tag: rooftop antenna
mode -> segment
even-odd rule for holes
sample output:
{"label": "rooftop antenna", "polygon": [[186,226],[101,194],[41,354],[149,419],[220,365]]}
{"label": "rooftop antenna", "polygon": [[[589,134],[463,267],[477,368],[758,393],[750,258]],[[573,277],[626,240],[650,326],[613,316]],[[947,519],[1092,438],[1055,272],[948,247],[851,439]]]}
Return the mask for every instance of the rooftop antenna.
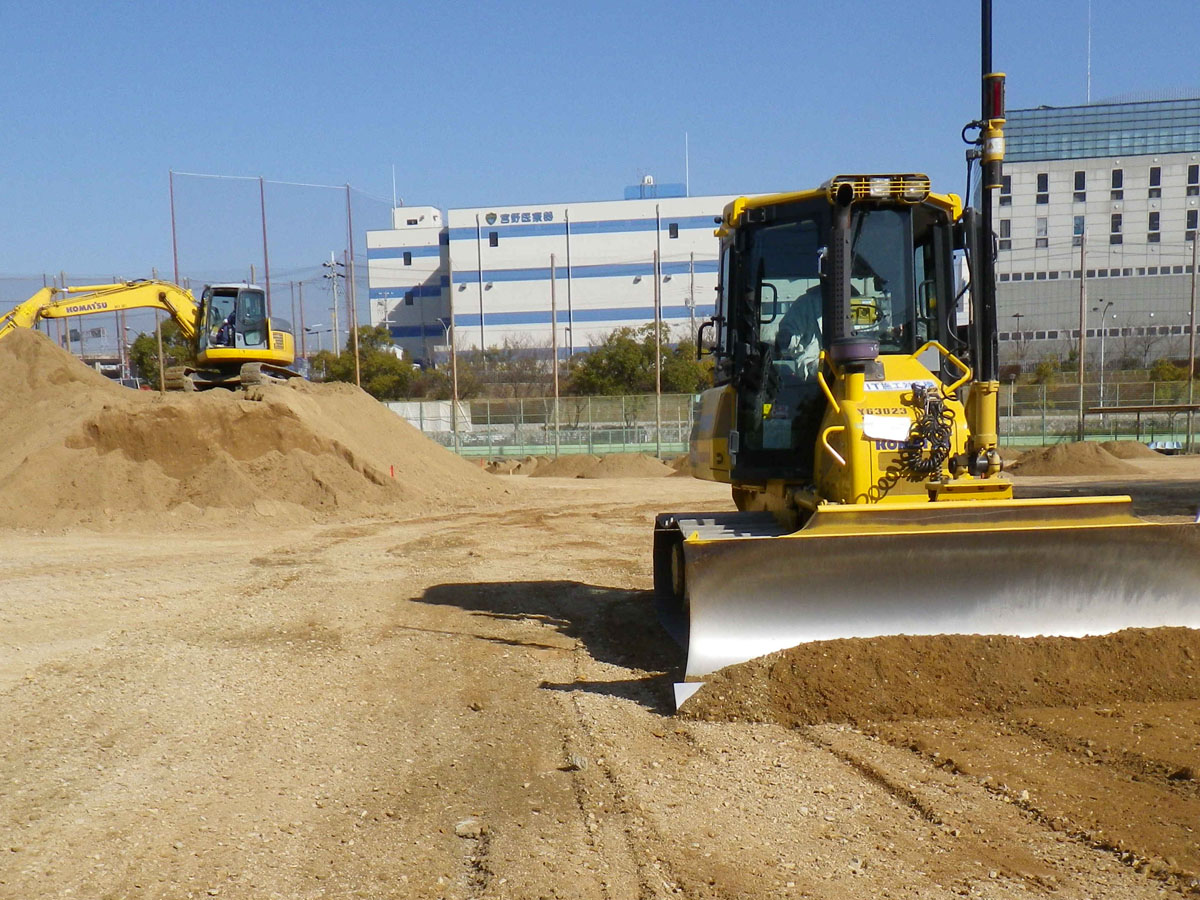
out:
{"label": "rooftop antenna", "polygon": [[1086,90],[1086,102],[1090,105],[1091,99],[1091,62],[1092,40],[1092,1],[1088,0],[1088,16],[1087,39],[1087,67]]}

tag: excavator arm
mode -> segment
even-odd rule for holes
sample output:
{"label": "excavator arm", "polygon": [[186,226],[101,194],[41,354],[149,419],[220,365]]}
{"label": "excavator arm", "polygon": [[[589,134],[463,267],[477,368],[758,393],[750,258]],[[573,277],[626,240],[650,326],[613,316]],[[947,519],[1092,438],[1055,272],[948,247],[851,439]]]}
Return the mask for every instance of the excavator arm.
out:
{"label": "excavator arm", "polygon": [[12,310],[0,317],[0,338],[7,336],[10,332],[19,328],[31,328],[36,325],[42,310],[54,303],[56,294],[61,292],[58,288],[44,287]]}
{"label": "excavator arm", "polygon": [[[72,286],[65,289],[66,296],[43,303],[35,310],[31,325],[41,318],[60,318],[146,308],[163,310],[173,317],[185,339],[192,342],[197,334],[199,306],[190,292],[170,282],[154,280],[140,280],[114,284],[79,286]],[[14,310],[11,316],[33,303],[40,293]],[[0,323],[0,338],[5,334],[4,325]]]}

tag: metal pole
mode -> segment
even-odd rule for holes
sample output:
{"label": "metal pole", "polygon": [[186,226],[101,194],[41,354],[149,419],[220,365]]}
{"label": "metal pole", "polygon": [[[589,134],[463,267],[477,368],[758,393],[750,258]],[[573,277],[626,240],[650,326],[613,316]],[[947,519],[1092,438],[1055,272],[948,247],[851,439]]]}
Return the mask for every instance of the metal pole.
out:
{"label": "metal pole", "polygon": [[161,318],[157,310],[155,312],[156,326],[157,344],[159,368],[159,389],[161,393],[165,393],[165,361],[162,338],[161,327]]}
{"label": "metal pole", "polygon": [[265,206],[265,181],[261,175],[259,179],[260,189],[260,205],[262,225],[264,265],[264,276],[268,318],[272,314],[271,291],[268,256],[267,225]]}
{"label": "metal pole", "polygon": [[459,453],[458,406],[459,399],[458,390],[458,374],[455,325],[453,264],[448,248],[447,253],[447,274],[448,280],[450,320],[447,330],[447,339],[450,345],[452,386],[452,401],[451,420],[454,450]]}
{"label": "metal pole", "polygon": [[553,420],[555,457],[559,456],[560,450],[559,393],[559,369],[557,331],[556,276],[556,262],[555,255],[551,253],[550,260],[551,318],[552,354],[553,388],[554,405]]}
{"label": "metal pole", "polygon": [[353,323],[353,342],[355,361],[355,372],[356,386],[361,387],[361,379],[357,307],[357,298],[355,280],[354,240],[352,220],[351,187],[347,182],[345,186],[347,210],[348,252],[346,260],[346,276],[348,284],[348,298],[351,308],[351,319]]}
{"label": "metal pole", "polygon": [[689,254],[689,298],[688,302],[689,312],[689,321],[690,333],[694,343],[696,338],[694,279],[694,251]]}
{"label": "metal pole", "polygon": [[656,454],[660,459],[662,455],[661,440],[661,361],[662,357],[661,334],[661,309],[660,280],[659,276],[660,264],[659,256],[656,249],[653,258],[654,283],[655,341],[655,387],[656,401],[655,405],[656,417]]}
{"label": "metal pole", "polygon": [[486,350],[484,314],[484,301],[483,294],[484,290],[481,241],[481,225],[479,215],[476,213],[476,241],[478,276],[478,291],[480,322],[480,352]]}
{"label": "metal pole", "polygon": [[332,346],[331,350],[335,356],[340,355],[340,336],[338,324],[338,312],[339,300],[337,288],[337,282],[336,261],[334,251],[331,250],[329,266],[330,272],[330,282],[333,296],[332,313]]}
{"label": "metal pole", "polygon": [[178,285],[179,279],[179,272],[177,246],[175,207],[173,180],[173,170],[169,170],[169,185],[171,228],[172,242],[174,282]]}
{"label": "metal pole", "polygon": [[1086,312],[1087,306],[1086,277],[1086,228],[1081,236],[1080,249],[1080,277],[1079,310],[1078,369],[1078,430],[1077,439],[1082,442],[1085,437],[1084,391]]}
{"label": "metal pole", "polygon": [[307,360],[308,356],[306,342],[306,333],[303,294],[303,282],[299,282],[299,316],[300,328],[301,350],[301,357]]}
{"label": "metal pole", "polygon": [[[1196,323],[1197,305],[1197,249],[1200,244],[1200,232],[1193,232],[1192,249],[1192,265],[1190,293],[1189,357],[1188,380],[1188,401],[1189,407],[1194,404]],[[1187,446],[1188,452],[1192,452],[1194,443],[1193,434],[1193,421],[1194,411],[1189,408],[1187,420],[1188,434]]]}
{"label": "metal pole", "polygon": [[566,258],[567,329],[568,333],[568,355],[573,357],[574,351],[575,335],[573,319],[571,255],[570,246],[570,229],[569,210],[564,210]]}
{"label": "metal pole", "polygon": [[353,292],[353,262],[348,255],[344,255],[348,286],[347,295],[349,326],[352,330],[351,341],[353,350],[355,366],[355,380],[356,386],[361,387],[361,380],[357,308],[357,304],[352,300]]}

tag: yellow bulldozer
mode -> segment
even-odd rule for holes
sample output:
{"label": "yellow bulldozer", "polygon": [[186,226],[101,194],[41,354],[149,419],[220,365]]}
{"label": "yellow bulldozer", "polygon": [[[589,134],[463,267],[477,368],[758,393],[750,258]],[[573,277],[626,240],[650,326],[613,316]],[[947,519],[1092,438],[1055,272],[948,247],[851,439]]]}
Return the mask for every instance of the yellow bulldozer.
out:
{"label": "yellow bulldozer", "polygon": [[44,288],[0,318],[0,340],[17,328],[32,328],[44,320],[140,309],[155,309],[167,312],[193,347],[195,364],[168,368],[165,373],[166,388],[178,390],[199,390],[215,387],[234,387],[297,376],[290,368],[295,360],[294,338],[289,322],[269,317],[265,291],[253,284],[217,284],[206,286],[198,303],[191,292],[173,283],[157,280],[137,280],[111,284]]}
{"label": "yellow bulldozer", "polygon": [[[691,465],[698,477],[731,484],[737,512],[716,514],[665,513],[656,517],[653,579],[662,618],[687,646],[686,681],[675,694],[681,703],[706,675],[724,666],[808,641],[894,634],[997,633],[1020,636],[1099,634],[1130,627],[1200,626],[1200,525],[1148,523],[1132,515],[1130,497],[1015,499],[997,445],[996,321],[990,228],[954,194],[936,194],[923,174],[839,175],[815,190],[738,199],[726,206],[718,228],[721,250],[717,311],[700,329],[715,358],[715,387],[700,395],[690,450]],[[957,251],[966,252],[972,286],[957,285]],[[969,295],[969,324],[960,324],[956,307]]]}

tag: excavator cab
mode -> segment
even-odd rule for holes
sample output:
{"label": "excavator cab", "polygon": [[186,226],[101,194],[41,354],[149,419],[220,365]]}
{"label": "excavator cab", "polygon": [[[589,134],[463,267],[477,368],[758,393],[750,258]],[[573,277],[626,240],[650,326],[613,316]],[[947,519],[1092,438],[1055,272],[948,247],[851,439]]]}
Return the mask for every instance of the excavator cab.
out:
{"label": "excavator cab", "polygon": [[267,346],[267,324],[265,294],[260,287],[246,285],[217,285],[206,287],[201,297],[201,313],[203,324],[200,332],[199,345],[201,350],[211,347],[261,348]]}

